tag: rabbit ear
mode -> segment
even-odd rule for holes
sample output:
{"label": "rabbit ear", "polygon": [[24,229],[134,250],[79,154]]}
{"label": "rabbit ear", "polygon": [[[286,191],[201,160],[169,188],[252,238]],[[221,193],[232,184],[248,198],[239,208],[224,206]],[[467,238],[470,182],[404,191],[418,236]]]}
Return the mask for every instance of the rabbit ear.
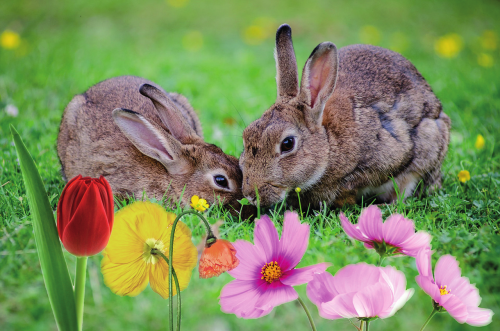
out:
{"label": "rabbit ear", "polygon": [[156,109],[158,110],[159,116],[162,121],[167,127],[172,135],[177,139],[184,144],[192,143],[195,140],[201,139],[194,130],[172,100],[164,93],[157,88],[149,84],[143,84],[139,90],[141,94],[151,99]]}
{"label": "rabbit ear", "polygon": [[278,101],[283,98],[292,98],[297,96],[299,91],[298,82],[298,73],[297,64],[293,47],[290,25],[284,24],[278,28],[276,35],[276,42],[275,55],[277,74],[276,79],[277,83]]}
{"label": "rabbit ear", "polygon": [[321,124],[323,111],[326,103],[334,90],[338,71],[338,56],[336,46],[330,42],[325,42],[318,45],[313,51],[307,61],[303,69],[299,100],[309,105],[312,110],[311,116]]}
{"label": "rabbit ear", "polygon": [[133,111],[121,108],[113,109],[113,119],[122,132],[135,146],[140,152],[158,161],[163,164],[170,174],[181,174],[185,172],[186,166],[186,162],[182,156],[182,144],[169,134],[160,128],[154,125],[141,115]]}

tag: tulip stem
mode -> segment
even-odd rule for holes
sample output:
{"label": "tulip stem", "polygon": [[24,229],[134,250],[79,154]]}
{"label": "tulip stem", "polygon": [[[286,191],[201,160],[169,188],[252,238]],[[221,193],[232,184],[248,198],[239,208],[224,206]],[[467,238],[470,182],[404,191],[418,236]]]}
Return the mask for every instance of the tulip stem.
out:
{"label": "tulip stem", "polygon": [[309,320],[310,325],[312,330],[315,331],[316,331],[316,328],[314,322],[310,313],[306,306],[300,297],[297,298],[298,302],[300,303],[304,310]]}
{"label": "tulip stem", "polygon": [[434,307],[433,311],[431,313],[420,330],[420,331],[424,330],[424,329],[427,325],[431,319],[438,311],[435,307]]}
{"label": "tulip stem", "polygon": [[[180,331],[181,315],[181,301],[180,288],[177,276],[175,272],[175,269],[172,269],[172,273],[176,288],[177,296],[177,330]],[[161,256],[166,262],[170,267],[169,259],[160,251],[156,249],[152,249],[151,252],[153,254],[157,254]],[[173,323],[171,323],[171,327],[173,330]],[[172,305],[172,302],[169,304]]]}
{"label": "tulip stem", "polygon": [[76,270],[74,291],[76,308],[77,320],[78,330],[81,331],[83,323],[84,299],[85,291],[86,273],[87,261],[88,257],[77,257],[77,263]]}
{"label": "tulip stem", "polygon": [[[169,314],[170,330],[174,331],[173,330],[173,298],[172,279],[174,271],[173,268],[173,248],[175,232],[176,226],[178,222],[184,215],[189,214],[193,214],[199,217],[204,223],[206,227],[207,235],[207,245],[212,244],[216,241],[216,237],[215,237],[207,220],[199,213],[193,210],[188,210],[179,214],[174,221],[172,225],[169,249],[169,256],[168,261],[172,261],[172,263],[168,263],[169,269]],[[178,312],[178,320],[177,322],[178,330],[180,330],[180,319],[181,321],[180,309]],[[178,288],[177,293],[180,299],[180,291]]]}

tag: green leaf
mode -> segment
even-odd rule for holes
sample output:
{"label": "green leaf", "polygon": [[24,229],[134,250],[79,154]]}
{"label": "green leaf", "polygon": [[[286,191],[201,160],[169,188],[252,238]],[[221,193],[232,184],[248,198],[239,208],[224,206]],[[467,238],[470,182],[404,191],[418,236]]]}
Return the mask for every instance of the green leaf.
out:
{"label": "green leaf", "polygon": [[72,284],[64,257],[52,211],[47,195],[40,176],[36,166],[19,135],[12,125],[10,127],[13,136],[26,189],[31,213],[35,240],[41,267],[48,295],[59,331],[65,331],[77,330],[76,308]]}
{"label": "green leaf", "polygon": [[248,199],[246,198],[244,198],[240,200],[237,200],[240,204],[244,206],[246,205],[250,205],[250,203]]}

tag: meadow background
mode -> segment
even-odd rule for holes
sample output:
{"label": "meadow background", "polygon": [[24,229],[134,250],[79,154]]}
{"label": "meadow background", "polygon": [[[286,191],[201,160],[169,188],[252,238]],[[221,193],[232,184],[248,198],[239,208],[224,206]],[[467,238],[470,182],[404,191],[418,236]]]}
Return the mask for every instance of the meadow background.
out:
{"label": "meadow background", "polygon": [[[273,49],[275,29],[283,22],[291,24],[299,71],[316,44],[328,40],[340,47],[355,43],[369,43],[396,50],[411,60],[431,85],[452,120],[451,144],[443,168],[443,189],[431,196],[383,207],[385,217],[398,211],[415,220],[417,229],[429,231],[433,236],[434,260],[445,253],[457,256],[463,273],[479,288],[483,300],[480,306],[494,310],[493,323],[481,330],[497,330],[500,322],[500,249],[499,230],[500,206],[500,2],[495,0],[472,1],[458,0],[428,1],[395,0],[383,1],[204,1],[200,0],[134,1],[123,0],[73,1],[1,0],[0,8],[0,330],[56,330],[55,324],[46,293],[36,253],[27,200],[9,128],[11,124],[16,127],[37,163],[54,211],[63,186],[55,144],[62,111],[72,96],[107,78],[122,75],[138,75],[154,81],[166,89],[186,95],[200,116],[206,140],[222,147],[225,152],[238,156],[242,150],[241,131],[274,102],[276,95]],[[115,296],[103,283],[100,268],[101,254],[89,259],[85,303],[84,330],[166,330],[168,303],[148,288],[136,298]],[[216,279],[200,280],[195,271],[190,285],[183,293],[183,329],[188,330],[306,330],[309,323],[297,302],[276,307],[270,315],[256,320],[245,320],[221,313],[218,298],[221,288],[232,279],[227,273]],[[349,239],[339,227],[338,210],[324,210],[310,214],[305,221],[312,225],[310,245],[301,265],[332,261],[331,274],[350,263],[377,261],[376,253]],[[419,330],[432,308],[430,299],[415,283],[416,268],[414,258],[402,257],[384,261],[405,272],[409,286],[416,289],[414,297],[392,318],[371,323],[371,330]],[[207,213],[211,222],[224,217],[221,235],[231,240],[253,238],[253,224],[240,223],[214,209]],[[297,290],[312,311],[319,330],[355,330],[347,320],[328,321],[320,318],[315,307],[306,299],[304,285]],[[447,314],[438,314],[425,330],[472,330],[471,326],[459,324]],[[353,222],[359,216],[360,206],[343,207]],[[202,229],[189,217],[186,222],[194,226],[194,241],[199,242]],[[457,176],[462,169],[470,172],[471,180],[461,184]],[[282,212],[272,211],[276,225],[282,220]],[[74,271],[75,259],[67,253],[68,264]],[[484,138],[484,145],[478,142],[478,134]]]}

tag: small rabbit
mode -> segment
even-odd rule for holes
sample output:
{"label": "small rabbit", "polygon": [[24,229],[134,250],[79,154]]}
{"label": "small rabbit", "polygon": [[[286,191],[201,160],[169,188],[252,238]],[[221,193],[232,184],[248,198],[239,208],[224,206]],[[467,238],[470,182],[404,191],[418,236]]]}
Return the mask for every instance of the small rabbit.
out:
{"label": "small rabbit", "polygon": [[[106,80],[91,87],[83,94],[76,95],[66,108],[61,122],[57,145],[58,154],[62,165],[63,178],[68,179],[78,175],[96,177],[103,175],[109,182],[114,194],[123,197],[134,195],[139,198],[145,193],[150,197],[161,199],[165,194],[176,201],[182,196],[181,204],[185,206],[190,204],[190,198],[194,195],[204,198],[211,204],[217,203],[216,196],[220,196],[221,200],[233,213],[241,207],[237,200],[243,197],[241,191],[242,175],[237,158],[227,155],[218,147],[203,141],[200,121],[186,98],[178,94],[165,92],[157,85],[142,78],[130,76],[123,76]],[[243,216],[248,216],[251,211],[247,208]]]}
{"label": "small rabbit", "polygon": [[[290,27],[286,24],[279,27],[276,35],[277,101],[262,116],[247,127],[243,132],[244,148],[240,158],[240,166],[243,172],[243,193],[251,202],[256,203],[256,188],[263,206],[270,206],[284,199],[296,186],[301,188],[301,203],[317,208],[323,200],[327,205],[341,206],[345,203],[354,204],[363,197],[377,196],[377,202],[391,202],[397,198],[391,177],[406,198],[418,189],[441,187],[441,165],[447,152],[451,122],[429,85],[413,65],[401,55],[390,50],[368,45],[351,45],[338,50],[331,42],[320,43],[313,51],[304,67],[300,86]],[[298,203],[296,193],[290,194],[287,201],[293,205]]]}

